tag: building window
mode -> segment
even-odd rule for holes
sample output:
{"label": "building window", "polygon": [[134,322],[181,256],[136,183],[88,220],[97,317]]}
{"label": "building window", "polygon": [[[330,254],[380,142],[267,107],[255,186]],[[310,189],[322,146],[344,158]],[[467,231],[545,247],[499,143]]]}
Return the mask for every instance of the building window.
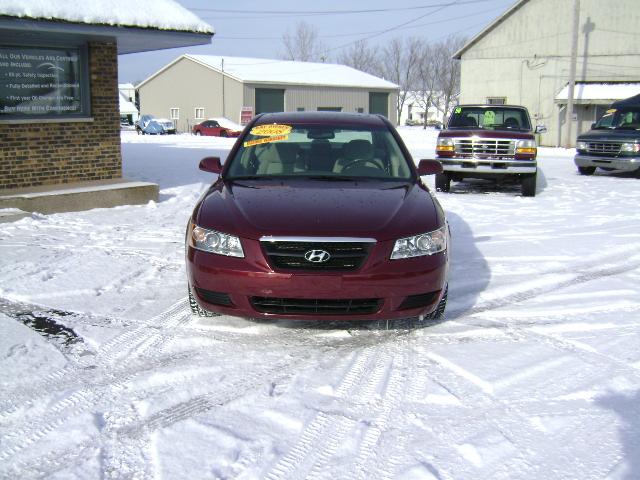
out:
{"label": "building window", "polygon": [[342,107],[319,107],[318,106],[317,111],[336,112],[340,112],[342,111]]}
{"label": "building window", "polygon": [[303,107],[297,107],[297,111],[300,112],[304,112],[305,110],[305,108]]}
{"label": "building window", "polygon": [[505,105],[506,103],[506,97],[487,97],[487,104],[492,105]]}
{"label": "building window", "polygon": [[173,120],[178,120],[179,118],[179,108],[171,108],[170,111],[170,118]]}
{"label": "building window", "polygon": [[35,45],[24,45],[0,46],[0,121],[6,119],[24,119],[36,121],[44,118],[49,119],[81,118],[90,116],[90,86],[88,70],[88,48],[85,44],[54,47]]}
{"label": "building window", "polygon": [[204,119],[204,108],[195,108],[195,119]]}
{"label": "building window", "polygon": [[356,109],[357,113],[364,113],[364,108],[360,107],[359,107]]}

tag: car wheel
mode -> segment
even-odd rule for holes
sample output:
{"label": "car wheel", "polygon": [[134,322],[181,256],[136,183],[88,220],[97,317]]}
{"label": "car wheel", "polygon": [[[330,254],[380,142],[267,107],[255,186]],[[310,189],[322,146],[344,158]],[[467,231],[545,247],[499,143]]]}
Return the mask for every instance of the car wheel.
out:
{"label": "car wheel", "polygon": [[202,317],[212,317],[219,316],[219,314],[203,309],[196,301],[192,293],[190,287],[188,291],[189,301],[190,307],[193,314]]}
{"label": "car wheel", "polygon": [[444,313],[446,308],[448,293],[448,284],[446,284],[444,289],[444,293],[438,305],[434,311],[425,317],[425,319],[430,320],[440,320],[444,317]]}
{"label": "car wheel", "polygon": [[200,136],[202,135],[200,131],[196,131],[195,134],[196,136]]}
{"label": "car wheel", "polygon": [[443,192],[449,192],[450,190],[451,179],[447,173],[443,173],[441,174],[436,174],[435,181],[436,190]]}
{"label": "car wheel", "polygon": [[527,197],[534,197],[536,193],[536,184],[537,174],[531,174],[523,177],[521,184],[521,192],[522,196]]}
{"label": "car wheel", "polygon": [[580,175],[592,175],[595,173],[596,169],[596,167],[578,167],[578,171]]}
{"label": "car wheel", "polygon": [[226,137],[228,136],[227,131],[224,130],[220,132],[220,136],[222,137]]}

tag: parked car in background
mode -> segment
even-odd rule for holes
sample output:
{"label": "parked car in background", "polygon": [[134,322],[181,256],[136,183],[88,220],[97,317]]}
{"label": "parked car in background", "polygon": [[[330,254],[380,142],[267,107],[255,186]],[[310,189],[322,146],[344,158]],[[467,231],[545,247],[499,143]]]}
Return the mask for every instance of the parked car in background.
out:
{"label": "parked car in background", "polygon": [[[146,114],[141,116],[139,120],[135,123],[137,134],[148,134],[152,132],[147,130],[146,128],[150,122],[154,121],[163,128],[163,133],[172,134],[176,134],[176,129],[174,124],[172,120],[166,119],[157,119],[154,115]],[[156,129],[155,127],[150,130],[155,131]]]}
{"label": "parked car in background", "polygon": [[[520,183],[522,196],[535,196],[537,171],[537,147],[527,108],[520,106],[496,105],[461,105],[456,107],[450,118],[447,128],[439,133],[436,150],[438,160],[442,163],[443,173],[436,175],[436,190],[449,192],[451,181],[461,181],[466,178],[485,179],[498,182],[513,181]],[[535,133],[543,133],[547,129],[541,125],[536,127]]]}
{"label": "parked car in background", "polygon": [[261,114],[250,122],[232,149],[223,167],[218,157],[207,157],[200,162],[201,169],[220,176],[198,202],[189,220],[186,235],[186,259],[190,305],[195,314],[206,316],[212,312],[254,318],[384,320],[424,316],[439,319],[444,312],[447,296],[449,230],[443,210],[420,177],[442,171],[436,160],[422,160],[417,167],[394,127],[383,116],[325,112]]}
{"label": "parked car in background", "polygon": [[585,175],[592,175],[598,167],[606,171],[620,170],[625,171],[639,171],[640,167],[640,95],[614,103],[597,122],[593,124],[590,131],[578,136],[576,144],[576,153],[574,160],[580,174]]}
{"label": "parked car in background", "polygon": [[159,122],[155,120],[150,120],[152,121],[147,122],[145,126],[139,129],[138,130],[138,134],[149,135],[164,135],[166,132],[163,126]]}
{"label": "parked car in background", "polygon": [[237,130],[221,125],[219,121],[214,119],[210,119],[202,122],[198,124],[194,125],[192,131],[194,135],[210,136],[231,137],[237,137],[241,134],[240,129]]}

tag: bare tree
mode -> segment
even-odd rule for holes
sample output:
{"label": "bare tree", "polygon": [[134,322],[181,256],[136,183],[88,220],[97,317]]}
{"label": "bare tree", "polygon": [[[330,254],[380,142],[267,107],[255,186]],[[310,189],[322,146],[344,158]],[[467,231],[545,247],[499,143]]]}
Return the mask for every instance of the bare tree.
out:
{"label": "bare tree", "polygon": [[313,26],[302,21],[297,24],[295,32],[290,35],[288,31],[282,37],[285,50],[283,57],[288,60],[307,61],[325,61],[326,57],[326,47],[319,41],[317,31]]}
{"label": "bare tree", "polygon": [[385,78],[399,85],[400,89],[397,102],[397,118],[399,119],[404,105],[409,94],[411,88],[415,81],[416,70],[420,56],[421,44],[421,40],[414,38],[406,40],[395,38],[384,49],[382,53],[383,64],[382,65],[382,71]]}
{"label": "bare tree", "polygon": [[380,60],[378,52],[373,48],[369,47],[368,43],[364,40],[360,40],[351,45],[351,47],[343,52],[338,58],[338,62],[342,64],[347,65],[356,69],[373,75],[380,76],[382,72],[380,64]]}
{"label": "bare tree", "polygon": [[466,39],[462,37],[447,37],[449,38],[435,44],[436,54],[436,65],[438,80],[438,88],[440,95],[439,101],[435,105],[438,110],[442,113],[446,121],[457,101],[460,91],[460,61],[452,57],[466,42]]}
{"label": "bare tree", "polygon": [[439,86],[438,69],[437,63],[438,57],[435,48],[426,42],[421,43],[419,59],[417,64],[413,94],[415,101],[424,111],[423,128],[427,127],[429,109],[434,106],[437,101],[439,94],[438,90]]}

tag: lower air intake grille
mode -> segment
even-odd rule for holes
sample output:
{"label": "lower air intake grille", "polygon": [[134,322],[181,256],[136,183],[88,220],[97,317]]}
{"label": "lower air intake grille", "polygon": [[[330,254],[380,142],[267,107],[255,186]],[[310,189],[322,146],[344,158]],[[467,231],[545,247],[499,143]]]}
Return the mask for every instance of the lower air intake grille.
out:
{"label": "lower air intake grille", "polygon": [[400,310],[418,308],[427,306],[433,303],[437,296],[437,292],[430,292],[432,293],[419,294],[406,297],[402,303],[399,308]]}
{"label": "lower air intake grille", "polygon": [[230,298],[228,294],[219,292],[210,291],[196,287],[195,290],[198,297],[208,303],[216,305],[229,306],[234,305]]}
{"label": "lower air intake grille", "polygon": [[382,304],[382,299],[341,299],[337,300],[329,299],[295,299],[264,297],[251,297],[252,306],[259,312],[263,313],[280,314],[306,314],[329,315],[352,315],[371,314],[377,312],[380,308]]}

